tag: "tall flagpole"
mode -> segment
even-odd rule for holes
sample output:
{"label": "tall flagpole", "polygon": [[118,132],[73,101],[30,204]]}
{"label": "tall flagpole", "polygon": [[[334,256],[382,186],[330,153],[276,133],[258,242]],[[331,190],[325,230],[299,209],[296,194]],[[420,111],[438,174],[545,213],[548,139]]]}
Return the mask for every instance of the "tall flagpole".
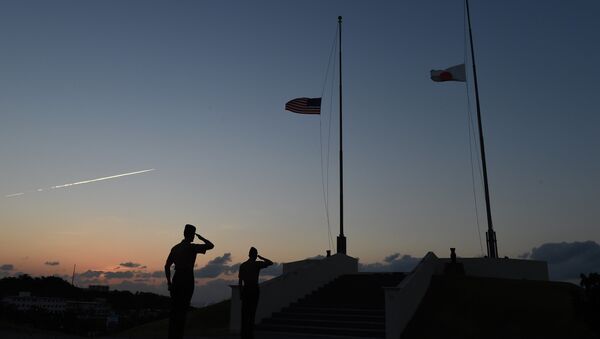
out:
{"label": "tall flagpole", "polygon": [[338,15],[339,48],[339,142],[340,146],[339,155],[339,162],[340,172],[339,176],[340,180],[340,233],[337,239],[337,253],[346,254],[346,238],[344,235],[343,192],[343,128],[342,121],[343,123],[342,114],[342,24],[342,17]]}
{"label": "tall flagpole", "polygon": [[471,24],[469,6],[468,0],[465,0],[468,24],[470,46],[473,76],[476,100],[477,116],[479,135],[479,140],[482,164],[486,207],[488,228],[486,235],[487,250],[489,258],[498,258],[498,253],[496,235],[493,226],[490,205],[489,189],[488,182],[486,160],[483,134],[481,118],[480,105],[478,86],[475,60]]}

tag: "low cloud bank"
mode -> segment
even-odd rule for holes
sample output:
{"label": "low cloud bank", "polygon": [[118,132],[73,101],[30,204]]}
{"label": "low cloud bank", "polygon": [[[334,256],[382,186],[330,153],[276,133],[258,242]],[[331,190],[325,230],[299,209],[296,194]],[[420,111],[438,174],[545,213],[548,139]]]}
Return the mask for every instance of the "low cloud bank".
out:
{"label": "low cloud bank", "polygon": [[215,278],[222,274],[226,274],[230,273],[231,269],[231,265],[228,265],[231,260],[231,253],[224,253],[223,256],[218,256],[211,260],[203,267],[199,269],[194,271],[195,278]]}
{"label": "low cloud bank", "polygon": [[589,240],[582,242],[575,242],[545,243],[538,247],[534,247],[531,251],[521,256],[522,258],[529,259],[546,261],[548,264],[550,280],[577,281],[581,273],[587,274],[591,272],[600,272],[600,245],[594,241]]}
{"label": "low cloud bank", "polygon": [[120,266],[130,268],[136,268],[142,266],[141,264],[129,261],[129,262],[120,263]]}
{"label": "low cloud bank", "polygon": [[421,258],[414,257],[410,255],[402,255],[399,253],[395,253],[385,257],[382,262],[378,262],[366,264],[360,263],[358,269],[362,272],[408,272],[412,271],[421,260]]}
{"label": "low cloud bank", "polygon": [[13,271],[14,269],[14,265],[10,264],[2,264],[4,265],[0,265],[0,271]]}
{"label": "low cloud bank", "polygon": [[[237,273],[242,263],[229,264],[231,261],[231,253],[225,253],[221,256],[218,256],[211,260],[203,267],[194,271],[196,278],[216,278],[222,275],[228,276],[235,275],[237,279]],[[274,264],[260,271],[260,277],[273,277],[282,274],[282,266],[279,262]]]}

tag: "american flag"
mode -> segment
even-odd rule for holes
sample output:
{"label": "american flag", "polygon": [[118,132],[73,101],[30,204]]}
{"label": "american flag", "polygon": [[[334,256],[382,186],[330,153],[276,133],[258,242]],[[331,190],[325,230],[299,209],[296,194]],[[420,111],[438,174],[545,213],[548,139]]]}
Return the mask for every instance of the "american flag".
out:
{"label": "american flag", "polygon": [[320,114],[321,98],[311,98],[301,97],[303,98],[298,98],[288,101],[285,106],[285,110],[287,110],[295,113],[306,114]]}

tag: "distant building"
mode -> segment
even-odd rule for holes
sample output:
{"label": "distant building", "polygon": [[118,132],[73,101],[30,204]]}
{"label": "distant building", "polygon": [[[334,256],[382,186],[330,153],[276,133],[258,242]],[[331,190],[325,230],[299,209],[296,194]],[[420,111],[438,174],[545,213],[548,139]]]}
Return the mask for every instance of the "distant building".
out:
{"label": "distant building", "polygon": [[90,290],[102,292],[108,292],[109,290],[109,286],[107,285],[89,285],[88,288],[88,290]]}
{"label": "distant building", "polygon": [[105,300],[87,301],[73,300],[66,301],[67,306],[67,310],[76,313],[80,317],[106,317],[111,313],[111,309]]}
{"label": "distant building", "polygon": [[45,297],[31,296],[31,292],[20,292],[18,296],[7,296],[2,299],[3,304],[15,306],[18,311],[42,310],[51,313],[64,313],[67,308],[67,302],[64,298],[56,297]]}
{"label": "distant building", "polygon": [[43,311],[55,314],[61,314],[67,312],[72,312],[82,316],[94,316],[107,317],[111,312],[111,308],[104,299],[99,299],[92,301],[72,300],[59,297],[48,297],[32,296],[30,292],[20,292],[18,296],[10,296],[4,297],[1,301],[3,304],[13,306],[19,311],[23,312],[30,311]]}

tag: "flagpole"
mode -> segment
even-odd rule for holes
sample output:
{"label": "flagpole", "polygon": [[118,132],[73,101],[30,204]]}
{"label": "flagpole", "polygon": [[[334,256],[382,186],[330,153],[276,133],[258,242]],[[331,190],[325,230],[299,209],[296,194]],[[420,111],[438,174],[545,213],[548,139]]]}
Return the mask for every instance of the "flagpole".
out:
{"label": "flagpole", "polygon": [[342,98],[342,24],[342,17],[338,15],[339,48],[339,143],[340,147],[339,154],[339,167],[340,172],[339,176],[340,180],[340,233],[337,239],[337,253],[346,254],[346,238],[344,234],[343,192],[343,139]]}
{"label": "flagpole", "polygon": [[479,140],[482,164],[486,207],[488,228],[486,235],[487,250],[489,258],[498,258],[498,253],[496,235],[493,226],[490,205],[489,189],[488,182],[486,160],[483,134],[481,118],[480,105],[478,86],[475,60],[470,16],[469,5],[468,0],[465,1],[467,16],[469,36],[474,85],[475,91],[477,114],[477,118],[479,133]]}

